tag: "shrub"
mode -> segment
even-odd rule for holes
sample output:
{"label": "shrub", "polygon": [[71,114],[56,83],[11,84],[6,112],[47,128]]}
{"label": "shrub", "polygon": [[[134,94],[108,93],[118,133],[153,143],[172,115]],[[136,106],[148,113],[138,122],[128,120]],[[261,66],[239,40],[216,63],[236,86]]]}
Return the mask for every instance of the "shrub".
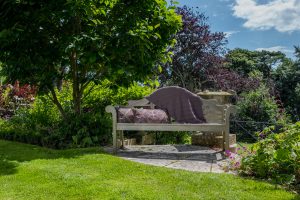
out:
{"label": "shrub", "polygon": [[34,101],[37,90],[37,88],[28,84],[22,85],[20,86],[19,82],[17,80],[14,85],[9,84],[1,86],[0,89],[0,105],[1,109],[0,116],[3,118],[10,118],[14,113],[19,108],[28,106]]}
{"label": "shrub", "polygon": [[111,119],[109,115],[105,113],[104,108],[110,104],[123,104],[130,99],[139,99],[147,95],[152,92],[151,87],[140,85],[136,83],[128,88],[120,87],[112,90],[112,83],[108,81],[105,81],[98,85],[90,85],[89,87],[90,93],[86,95],[83,105],[84,112],[80,115],[74,115],[71,111],[72,106],[70,84],[65,82],[63,89],[58,92],[58,97],[67,113],[67,118],[63,120],[56,106],[55,106],[47,95],[37,96],[33,105],[29,108],[25,108],[19,109],[13,117],[7,121],[1,121],[0,126],[0,137],[6,139],[14,140],[29,143],[55,148],[78,147],[82,147],[106,144],[110,141],[111,135]]}
{"label": "shrub", "polygon": [[[104,111],[106,105],[125,105],[128,100],[140,99],[153,92],[153,87],[135,83],[128,88],[122,87],[115,87],[112,82],[106,80],[98,85],[90,84],[87,91],[92,91],[85,94],[85,98],[83,104],[83,112],[80,116],[72,114],[71,84],[65,82],[62,90],[58,92],[58,97],[63,107],[67,114],[67,118],[63,120],[57,108],[52,102],[50,98],[46,95],[37,96],[35,101],[30,108],[25,108],[19,109],[13,117],[7,121],[1,121],[0,126],[0,138],[18,141],[55,148],[82,147],[107,144],[111,142],[111,116]],[[174,136],[169,134],[159,133],[157,142],[161,144],[189,143],[189,133],[179,133]]]}
{"label": "shrub", "polygon": [[232,127],[235,133],[239,134],[241,139],[249,141],[249,140],[253,141],[253,138],[249,136],[244,134],[246,129],[249,133],[253,133],[253,137],[255,137],[254,132],[261,131],[267,126],[273,125],[278,124],[276,125],[284,124],[289,121],[289,119],[283,110],[279,108],[274,98],[270,95],[269,88],[265,84],[261,84],[259,88],[251,91],[242,93],[238,100],[237,105],[238,110],[237,113],[236,118],[239,122],[242,127],[238,126]]}
{"label": "shrub", "polygon": [[250,121],[269,122],[274,122],[278,119],[279,119],[281,115],[280,114],[276,103],[274,99],[270,96],[268,88],[264,85],[261,85],[258,89],[245,93],[242,94],[240,99],[237,104],[238,110],[238,116],[240,120]]}
{"label": "shrub", "polygon": [[242,159],[242,163],[241,167],[240,172],[245,175],[249,175],[257,177],[266,179],[270,179],[277,183],[292,186],[298,186],[299,190],[300,176],[300,121],[295,124],[285,126],[279,134],[273,133],[271,128],[264,130],[264,134],[268,136],[261,140],[253,146],[253,154],[250,154]]}
{"label": "shrub", "polygon": [[52,133],[56,130],[61,119],[58,111],[51,101],[47,96],[37,96],[36,100],[30,108],[24,108],[17,110],[15,115],[11,119],[7,121],[3,121],[1,125],[0,137],[6,139],[19,141],[28,143],[37,144],[44,146],[53,146],[49,144],[49,137],[53,137],[54,133]]}

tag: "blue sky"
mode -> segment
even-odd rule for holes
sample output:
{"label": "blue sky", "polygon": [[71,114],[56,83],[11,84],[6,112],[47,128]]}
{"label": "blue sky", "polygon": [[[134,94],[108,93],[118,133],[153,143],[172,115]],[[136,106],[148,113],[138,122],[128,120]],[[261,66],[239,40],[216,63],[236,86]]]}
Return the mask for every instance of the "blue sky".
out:
{"label": "blue sky", "polygon": [[198,8],[199,11],[204,13],[209,19],[208,21],[213,31],[225,32],[227,34],[228,42],[227,48],[231,49],[239,47],[251,50],[258,50],[281,51],[289,57],[293,57],[294,45],[300,45],[300,0],[177,0],[180,6],[186,5],[190,7]]}

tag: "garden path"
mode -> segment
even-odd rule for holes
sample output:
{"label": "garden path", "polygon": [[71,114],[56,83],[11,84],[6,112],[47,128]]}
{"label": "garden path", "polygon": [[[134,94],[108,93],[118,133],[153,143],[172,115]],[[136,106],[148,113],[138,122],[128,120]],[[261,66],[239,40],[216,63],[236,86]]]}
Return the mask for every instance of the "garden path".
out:
{"label": "garden path", "polygon": [[[213,149],[208,147],[189,145],[134,145],[132,146],[125,146],[125,148],[118,151],[117,156],[129,160],[142,163],[156,166],[160,166],[177,169],[182,169],[192,171],[202,172],[225,173],[221,166],[226,160],[223,153],[220,149]],[[108,147],[104,149],[109,153],[113,152],[111,147]]]}

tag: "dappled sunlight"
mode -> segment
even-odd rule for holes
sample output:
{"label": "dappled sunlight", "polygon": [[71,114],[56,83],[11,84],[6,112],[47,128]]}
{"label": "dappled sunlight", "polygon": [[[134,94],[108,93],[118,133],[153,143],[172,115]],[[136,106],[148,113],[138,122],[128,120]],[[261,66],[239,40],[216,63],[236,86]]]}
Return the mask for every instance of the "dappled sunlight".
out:
{"label": "dappled sunlight", "polygon": [[103,152],[101,148],[99,147],[87,148],[79,149],[55,150],[27,144],[11,142],[7,141],[0,140],[0,158],[3,158],[8,161],[14,161],[21,162],[34,160],[39,159],[50,159],[67,158],[65,159],[79,157],[88,154],[102,154]]}

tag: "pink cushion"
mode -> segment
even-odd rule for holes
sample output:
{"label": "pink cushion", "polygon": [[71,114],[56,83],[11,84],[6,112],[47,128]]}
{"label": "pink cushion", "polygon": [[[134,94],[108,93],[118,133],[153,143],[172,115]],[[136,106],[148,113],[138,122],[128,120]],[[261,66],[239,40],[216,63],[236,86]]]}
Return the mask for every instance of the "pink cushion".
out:
{"label": "pink cushion", "polygon": [[129,108],[118,108],[117,111],[117,119],[118,123],[134,123],[134,114],[133,109]]}
{"label": "pink cushion", "polygon": [[167,114],[164,110],[158,109],[134,109],[134,123],[169,123],[169,118]]}

